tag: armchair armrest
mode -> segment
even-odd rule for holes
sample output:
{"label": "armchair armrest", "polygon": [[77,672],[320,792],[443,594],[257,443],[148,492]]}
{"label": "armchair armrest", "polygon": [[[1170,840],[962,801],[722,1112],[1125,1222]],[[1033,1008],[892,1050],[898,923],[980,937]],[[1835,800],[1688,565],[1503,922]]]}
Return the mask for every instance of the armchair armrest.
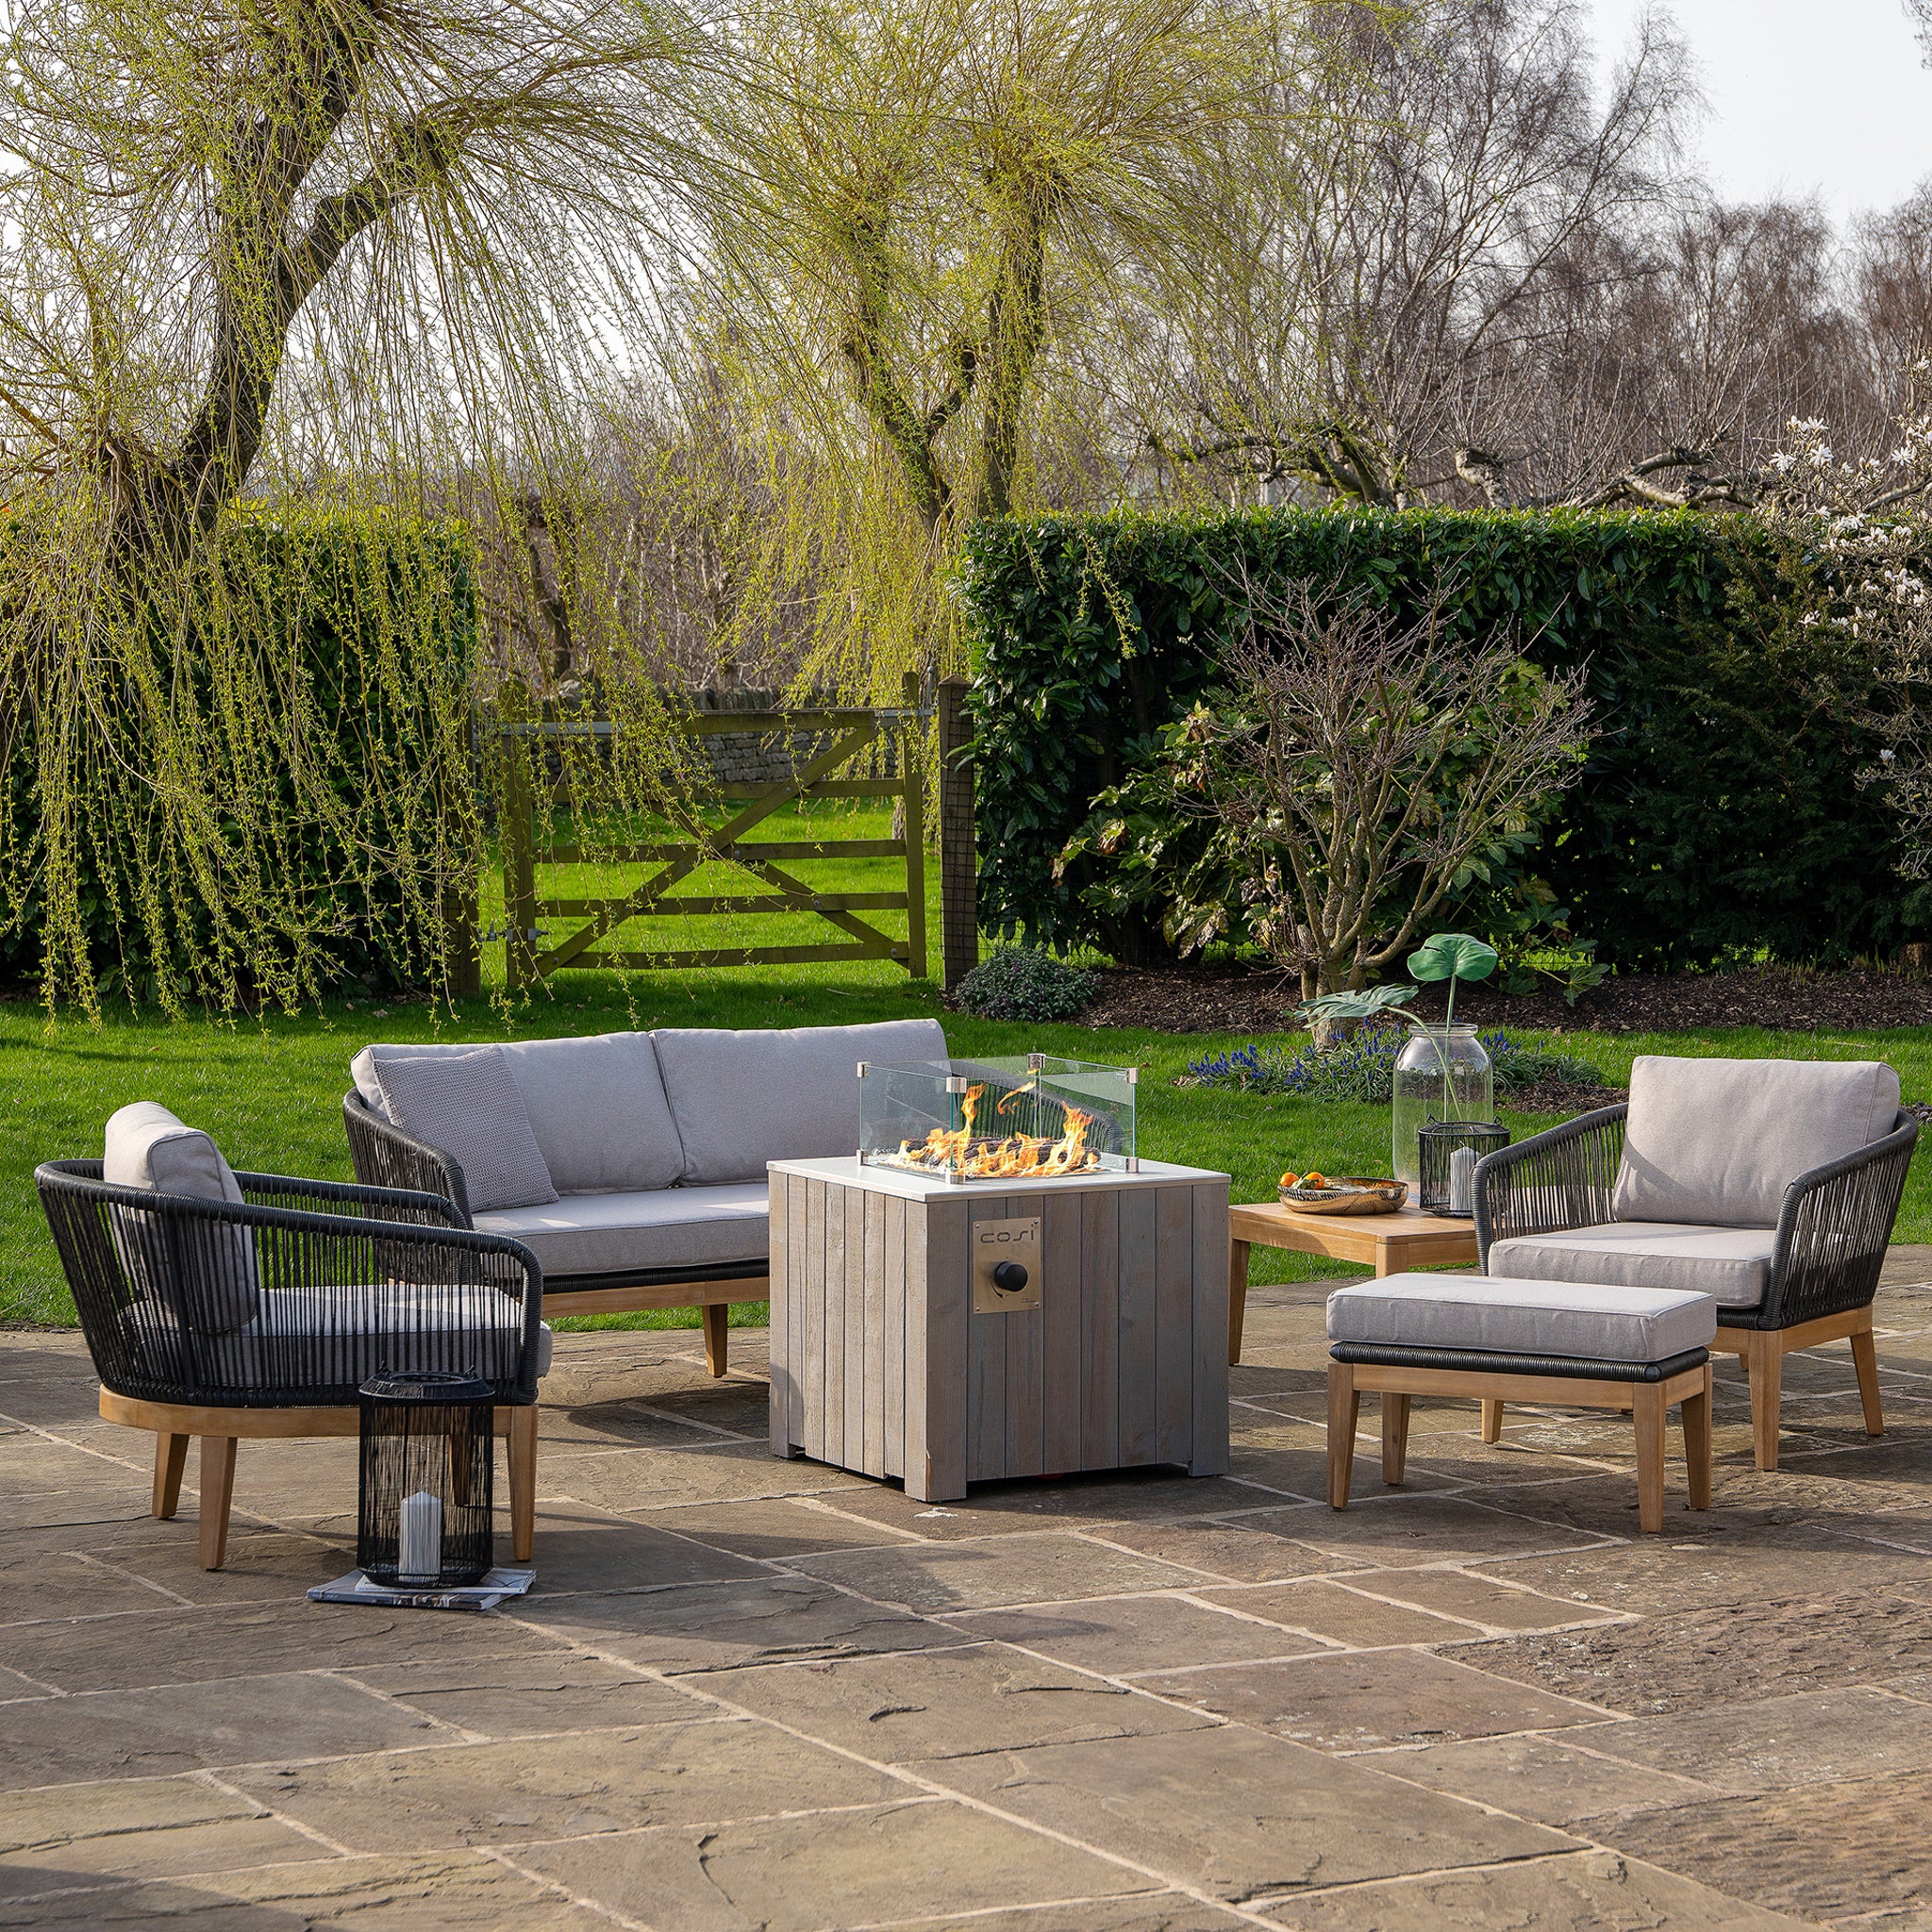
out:
{"label": "armchair armrest", "polygon": [[1919,1131],[1918,1122],[1901,1109],[1890,1132],[1859,1151],[1803,1174],[1788,1186],[1781,1207],[1769,1286],[1754,1326],[1782,1328],[1869,1305],[1874,1295]]}
{"label": "armchair armrest", "polygon": [[473,1225],[462,1168],[458,1161],[427,1143],[421,1141],[371,1110],[356,1090],[343,1097],[342,1112],[358,1181],[366,1186],[437,1194],[452,1203],[461,1215],[461,1226]]}
{"label": "armchair armrest", "polygon": [[253,1206],[281,1208],[314,1213],[348,1213],[361,1218],[459,1228],[471,1226],[453,1202],[442,1194],[391,1187],[329,1182],[308,1178],[237,1171],[236,1177],[246,1202]]}
{"label": "armchair armrest", "polygon": [[1504,1239],[1603,1224],[1611,1219],[1611,1197],[1622,1156],[1628,1106],[1624,1103],[1591,1112],[1480,1159],[1474,1174],[1474,1215],[1481,1266],[1487,1269],[1491,1243]]}

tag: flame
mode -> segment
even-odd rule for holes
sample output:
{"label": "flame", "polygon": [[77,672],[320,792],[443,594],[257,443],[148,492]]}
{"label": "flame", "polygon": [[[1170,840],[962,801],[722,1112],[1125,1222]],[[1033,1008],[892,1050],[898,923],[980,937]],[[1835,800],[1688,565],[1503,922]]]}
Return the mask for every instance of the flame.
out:
{"label": "flame", "polygon": [[[1099,1171],[1103,1163],[1085,1142],[1095,1117],[1046,1094],[1039,1096],[1062,1108],[1063,1131],[1058,1139],[1017,1132],[1003,1138],[984,1137],[975,1141],[974,1128],[985,1089],[976,1084],[968,1088],[961,1106],[961,1127],[952,1130],[934,1128],[918,1146],[903,1141],[891,1163],[920,1171],[951,1173],[975,1179],[1059,1177]],[[995,1117],[1007,1113],[1017,1100],[1039,1092],[1037,1079],[1004,1094],[993,1109]]]}

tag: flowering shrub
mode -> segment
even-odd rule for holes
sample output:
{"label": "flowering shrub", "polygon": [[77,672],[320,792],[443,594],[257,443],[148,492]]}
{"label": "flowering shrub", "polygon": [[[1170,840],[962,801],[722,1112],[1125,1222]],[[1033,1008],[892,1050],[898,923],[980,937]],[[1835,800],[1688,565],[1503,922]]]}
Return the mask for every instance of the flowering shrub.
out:
{"label": "flowering shrub", "polygon": [[[1349,1038],[1324,1049],[1310,1044],[1292,1054],[1283,1047],[1254,1044],[1190,1061],[1188,1072],[1197,1084],[1314,1100],[1386,1103],[1391,1100],[1394,1064],[1408,1035],[1401,1028],[1365,1027]],[[1541,1041],[1522,1041],[1500,1030],[1478,1035],[1492,1062],[1496,1089],[1508,1091],[1553,1080],[1597,1086],[1605,1084],[1601,1071],[1587,1061],[1564,1055]]]}

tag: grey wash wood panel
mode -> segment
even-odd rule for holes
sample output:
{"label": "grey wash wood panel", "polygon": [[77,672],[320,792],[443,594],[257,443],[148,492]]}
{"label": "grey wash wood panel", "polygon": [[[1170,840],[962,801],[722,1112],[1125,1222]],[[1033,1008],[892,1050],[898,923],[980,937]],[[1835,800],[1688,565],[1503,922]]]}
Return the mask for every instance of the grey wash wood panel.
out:
{"label": "grey wash wood panel", "polygon": [[1194,1346],[1191,1474],[1199,1476],[1225,1474],[1230,1468],[1229,1417],[1228,1308],[1230,1294],[1229,1261],[1229,1193],[1225,1184],[1197,1184],[1193,1189],[1193,1271]]}
{"label": "grey wash wood panel", "polygon": [[869,1191],[861,1197],[863,1231],[862,1293],[864,1302],[861,1441],[863,1471],[877,1477],[886,1474],[887,1407],[890,1391],[898,1385],[900,1366],[889,1360],[886,1329],[887,1296],[883,1196]]}
{"label": "grey wash wood panel", "polygon": [[[971,1312],[971,1252],[970,1243],[966,1267],[970,1332],[970,1397],[967,1453],[969,1481],[992,1480],[1007,1476],[1007,1361],[1005,1324],[1015,1317],[978,1315]],[[1013,1205],[1004,1197],[981,1197],[968,1202],[969,1231],[985,1222],[1008,1219]]]}
{"label": "grey wash wood panel", "polygon": [[[908,1469],[906,1440],[908,1380],[914,1358],[908,1340],[913,1326],[907,1270],[907,1203],[895,1197],[868,1196],[868,1216],[876,1203],[881,1226],[885,1341],[884,1371],[882,1474],[904,1476]],[[919,1328],[923,1352],[923,1304]]]}
{"label": "grey wash wood panel", "polygon": [[1158,1295],[1156,1245],[1158,1224],[1156,1190],[1133,1190],[1120,1193],[1118,1277],[1119,1287],[1118,1458],[1121,1466],[1135,1466],[1158,1461]]}
{"label": "grey wash wood panel", "polygon": [[842,1466],[846,1463],[845,1440],[844,1372],[845,1368],[845,1319],[847,1286],[843,1233],[844,1210],[851,1192],[838,1186],[825,1189],[824,1273],[825,1318],[824,1358],[824,1460]]}
{"label": "grey wash wood panel", "polygon": [[[918,1490],[914,1491],[915,1470],[908,1465],[907,1489],[922,1500],[964,1496],[966,1484],[971,1296],[968,1213],[966,1203],[942,1200],[908,1208],[908,1291],[926,1306],[924,1380],[925,1440]],[[924,1220],[924,1241],[920,1240],[914,1213]]]}
{"label": "grey wash wood panel", "polygon": [[792,1176],[788,1193],[788,1268],[791,1308],[790,1328],[797,1369],[793,1375],[790,1407],[790,1441],[796,1451],[804,1450],[807,1397],[806,1380],[808,1347],[806,1312],[809,1260],[807,1251],[807,1184]]}
{"label": "grey wash wood panel", "polygon": [[[1007,1386],[1005,1458],[1008,1476],[1036,1475],[1044,1472],[1042,1416],[1044,1370],[1045,1315],[1043,1291],[1041,1308],[974,1317],[979,1322],[1005,1328]],[[1042,1251],[1046,1203],[1039,1198],[1010,1204],[1015,1212],[1039,1212],[1042,1221]],[[1043,1274],[1043,1251],[1031,1265],[1037,1274]]]}
{"label": "grey wash wood panel", "polygon": [[809,1457],[826,1459],[826,1406],[824,1399],[826,1318],[824,1257],[826,1185],[820,1180],[807,1182],[805,1249],[807,1275],[806,1316],[807,1322],[806,1372],[812,1399],[807,1403],[804,1445]]}
{"label": "grey wash wood panel", "polygon": [[789,1229],[789,1178],[780,1173],[768,1174],[769,1283],[771,1294],[770,1330],[769,1429],[771,1447],[775,1455],[791,1456],[791,1413],[795,1376],[790,1340],[791,1288]]}
{"label": "grey wash wood panel", "polygon": [[1041,1467],[1044,1473],[1055,1474],[1083,1468],[1083,1331],[1085,1285],[1082,1259],[1082,1195],[1054,1194],[1042,1201],[1042,1412]]}
{"label": "grey wash wood panel", "polygon": [[1080,1197],[1081,1225],[1080,1277],[1081,1299],[1082,1467],[1093,1470],[1119,1467],[1119,1245],[1121,1192],[1088,1192]]}
{"label": "grey wash wood panel", "polygon": [[1191,1186],[1162,1187],[1157,1193],[1157,1458],[1161,1461],[1184,1461],[1190,1459],[1194,1376],[1193,1318],[1194,1203]]}

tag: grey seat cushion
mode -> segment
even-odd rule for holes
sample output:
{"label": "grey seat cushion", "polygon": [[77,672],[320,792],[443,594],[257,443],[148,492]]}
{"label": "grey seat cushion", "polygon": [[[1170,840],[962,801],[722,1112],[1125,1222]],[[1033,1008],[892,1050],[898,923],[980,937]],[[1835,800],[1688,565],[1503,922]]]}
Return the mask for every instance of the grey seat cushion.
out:
{"label": "grey seat cushion", "polygon": [[1618,1221],[1762,1227],[1776,1224],[1786,1188],[1806,1172],[1857,1152],[1890,1130],[1899,1106],[1897,1073],[1882,1062],[1815,1062],[1686,1058],[1641,1055],[1634,1060],[1624,1149],[1612,1197],[1611,1214]]}
{"label": "grey seat cushion", "polygon": [[741,1262],[762,1265],[767,1257],[768,1182],[741,1183],[567,1197],[549,1207],[532,1207],[475,1216],[477,1230],[508,1236],[530,1249],[549,1277]]}
{"label": "grey seat cushion", "polygon": [[1339,1288],[1327,1299],[1327,1331],[1330,1341],[1579,1358],[1610,1362],[1655,1362],[1710,1344],[1715,1338],[1717,1304],[1708,1294],[1636,1287],[1584,1287],[1569,1282],[1406,1273]]}
{"label": "grey seat cushion", "polygon": [[[252,1230],[182,1217],[175,1219],[116,1207],[109,1211],[110,1232],[132,1292],[162,1302],[198,1334],[222,1335],[242,1327],[255,1318],[258,1282]],[[228,1163],[207,1133],[190,1127],[158,1102],[137,1102],[117,1110],[106,1124],[102,1179],[111,1186],[242,1206],[244,1198]]]}
{"label": "grey seat cushion", "polygon": [[408,1133],[453,1158],[461,1168],[471,1211],[520,1207],[554,1201],[558,1197],[543,1156],[532,1131],[522,1092],[499,1047],[491,1044],[451,1054],[418,1055],[406,1048],[376,1047],[372,1055],[390,1119]]}
{"label": "grey seat cushion", "polygon": [[[393,1283],[363,1287],[325,1286],[264,1292],[256,1320],[214,1345],[205,1363],[221,1381],[241,1389],[358,1384],[378,1374],[431,1370],[474,1374],[497,1383],[514,1380],[522,1346],[524,1309],[518,1302],[492,1290],[485,1297],[473,1291],[453,1302],[450,1290]],[[547,1324],[539,1324],[537,1375],[549,1368],[554,1339]]]}
{"label": "grey seat cushion", "polygon": [[763,1180],[770,1160],[854,1154],[858,1146],[860,1094],[857,1067],[859,1060],[905,1061],[944,1058],[947,1044],[938,1021],[910,1020],[852,1026],[763,1030],[664,1029],[653,1035],[666,1092],[684,1146],[683,1180],[689,1185]]}
{"label": "grey seat cushion", "polygon": [[[627,1032],[496,1043],[523,1097],[527,1121],[556,1190],[562,1195],[655,1189],[673,1185],[684,1172],[683,1147],[666,1096],[651,1035]],[[377,1052],[406,1052],[418,1057],[450,1056],[472,1050],[463,1046],[425,1046],[409,1048],[364,1048],[352,1059],[351,1072],[364,1103],[388,1119],[374,1065]]]}
{"label": "grey seat cushion", "polygon": [[1626,1221],[1501,1241],[1491,1244],[1485,1267],[1492,1277],[1660,1289],[1708,1293],[1726,1310],[1741,1312],[1758,1307],[1768,1288],[1776,1231],[1770,1227],[1715,1227],[1695,1224]]}

